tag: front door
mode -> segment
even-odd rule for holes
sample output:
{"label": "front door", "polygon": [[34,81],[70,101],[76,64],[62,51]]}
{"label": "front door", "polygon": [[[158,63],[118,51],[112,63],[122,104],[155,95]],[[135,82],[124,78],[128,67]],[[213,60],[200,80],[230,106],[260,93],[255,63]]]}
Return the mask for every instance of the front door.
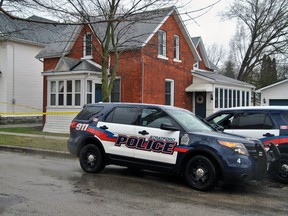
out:
{"label": "front door", "polygon": [[95,102],[97,103],[98,102],[102,102],[102,85],[100,84],[95,84]]}
{"label": "front door", "polygon": [[196,116],[198,116],[202,118],[205,118],[206,116],[206,92],[195,92],[195,102],[194,100],[195,106],[195,112]]}

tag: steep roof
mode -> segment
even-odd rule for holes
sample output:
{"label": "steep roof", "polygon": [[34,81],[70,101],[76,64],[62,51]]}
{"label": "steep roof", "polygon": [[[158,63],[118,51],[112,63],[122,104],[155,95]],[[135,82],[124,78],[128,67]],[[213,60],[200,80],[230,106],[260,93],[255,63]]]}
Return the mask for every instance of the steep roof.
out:
{"label": "steep roof", "polygon": [[44,45],[49,43],[55,39],[63,29],[63,26],[58,25],[54,24],[45,24],[41,23],[31,22],[33,20],[38,20],[36,21],[42,20],[43,22],[43,18],[35,16],[29,18],[25,20],[18,20],[12,19],[0,12],[0,40],[14,40],[28,43],[32,43]]}
{"label": "steep roof", "polygon": [[[178,13],[175,7],[166,8],[140,13],[127,17],[127,21],[120,22],[116,32],[117,38],[119,41],[119,45],[118,49],[138,49],[145,46],[162,25],[166,21],[170,15],[173,15],[179,25],[182,32],[189,46],[191,51],[196,59],[200,59],[196,49],[192,42],[191,38]],[[63,47],[65,42],[64,38],[58,38],[57,40],[44,48],[37,56],[37,58],[49,58],[58,56],[59,58],[61,53],[63,53]],[[97,37],[101,40],[104,38],[107,24],[106,22],[99,22],[99,18],[91,18],[92,22],[91,26],[97,34]],[[69,32],[70,40],[65,39],[67,43],[64,47],[73,47],[74,42],[77,38],[79,31],[84,26],[79,26],[79,29],[74,29],[74,34],[70,28]],[[63,32],[63,33],[64,37],[68,34]],[[65,50],[69,53],[69,48]]]}
{"label": "steep roof", "polygon": [[212,70],[218,70],[218,67],[209,60],[208,57],[203,41],[201,36],[197,36],[199,37],[193,37],[192,40],[193,43],[196,48],[200,47],[199,48],[199,49],[202,55],[202,60],[203,60],[206,67]]}

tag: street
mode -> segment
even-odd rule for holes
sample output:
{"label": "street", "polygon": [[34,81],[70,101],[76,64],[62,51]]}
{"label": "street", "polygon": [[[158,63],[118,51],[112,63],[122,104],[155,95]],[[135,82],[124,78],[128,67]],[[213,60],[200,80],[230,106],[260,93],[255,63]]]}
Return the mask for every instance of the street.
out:
{"label": "street", "polygon": [[235,186],[227,188],[218,187],[209,192],[200,192],[188,188],[184,181],[178,177],[149,171],[132,171],[124,167],[108,166],[99,174],[89,174],[82,172],[77,159],[73,159],[54,157],[49,157],[33,154],[0,151],[0,215],[9,216],[60,215],[66,216],[79,215],[135,215],[139,216],[150,215],[254,215],[287,215],[288,209],[288,186],[270,180],[266,180],[260,184],[259,182],[252,182],[248,184]]}

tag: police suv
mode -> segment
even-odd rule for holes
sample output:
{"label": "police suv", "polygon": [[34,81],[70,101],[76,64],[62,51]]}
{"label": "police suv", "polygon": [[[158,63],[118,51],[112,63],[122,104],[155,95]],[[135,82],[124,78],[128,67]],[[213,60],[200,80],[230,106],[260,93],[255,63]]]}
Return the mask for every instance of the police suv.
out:
{"label": "police suv", "polygon": [[228,183],[242,182],[249,180],[260,180],[265,177],[267,169],[267,154],[261,143],[257,140],[252,140],[215,131],[192,113],[184,109],[169,106],[148,104],[118,103],[100,103],[86,105],[70,124],[70,137],[68,143],[68,148],[71,153],[79,157],[80,165],[85,172],[92,173],[100,172],[107,164],[113,164],[135,168],[174,173],[184,176],[189,186],[197,190],[210,190],[220,181]]}
{"label": "police suv", "polygon": [[238,107],[222,109],[207,117],[206,120],[212,124],[222,126],[225,132],[248,137],[252,137],[260,140],[264,145],[267,144],[272,143],[276,144],[281,154],[280,165],[279,171],[276,176],[281,182],[288,183],[288,106],[255,106],[251,107]]}

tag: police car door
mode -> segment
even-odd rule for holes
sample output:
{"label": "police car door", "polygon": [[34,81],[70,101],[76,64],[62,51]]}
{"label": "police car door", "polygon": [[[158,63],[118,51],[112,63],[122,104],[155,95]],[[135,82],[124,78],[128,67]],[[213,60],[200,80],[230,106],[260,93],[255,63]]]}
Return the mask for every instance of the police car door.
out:
{"label": "police car door", "polygon": [[129,137],[134,136],[135,132],[135,124],[137,123],[139,115],[139,107],[131,107],[127,106],[127,107],[120,106],[112,109],[112,111],[105,117],[103,121],[98,122],[97,126],[101,131],[105,133],[102,138],[100,138],[106,153],[110,154],[114,156],[119,156],[134,157],[134,149],[129,147],[126,142],[123,146],[119,141],[121,137]]}
{"label": "police car door", "polygon": [[178,144],[180,131],[177,131],[160,129],[161,124],[164,123],[171,125],[175,124],[171,117],[161,110],[156,108],[143,108],[142,111],[140,121],[140,125],[135,127],[135,137],[137,137],[137,144],[135,148],[135,158],[158,162],[161,162],[173,165],[176,163],[177,153],[174,149]]}
{"label": "police car door", "polygon": [[256,138],[257,139],[268,137],[278,136],[279,134],[279,129],[275,128],[274,127],[273,123],[268,113],[264,112],[240,112],[234,117],[231,128],[233,129],[233,133],[239,135]]}

